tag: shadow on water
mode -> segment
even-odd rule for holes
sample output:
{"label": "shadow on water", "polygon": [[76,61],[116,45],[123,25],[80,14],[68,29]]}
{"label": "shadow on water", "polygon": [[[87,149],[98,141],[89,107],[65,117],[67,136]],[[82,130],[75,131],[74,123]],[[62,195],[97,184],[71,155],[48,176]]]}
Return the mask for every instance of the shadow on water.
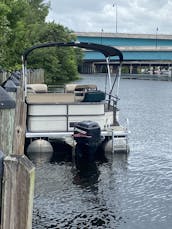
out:
{"label": "shadow on water", "polygon": [[72,150],[73,150],[71,145],[67,144],[65,141],[61,140],[54,140],[56,141],[51,141],[51,144],[54,150],[54,153],[51,159],[51,163],[62,162],[72,162]]}
{"label": "shadow on water", "polygon": [[97,188],[97,186],[99,175],[100,173],[97,165],[96,162],[92,162],[94,163],[89,164],[83,169],[79,171],[75,169],[72,170],[73,178],[73,184],[78,185],[83,188],[90,188],[90,190],[94,190],[94,192]]}

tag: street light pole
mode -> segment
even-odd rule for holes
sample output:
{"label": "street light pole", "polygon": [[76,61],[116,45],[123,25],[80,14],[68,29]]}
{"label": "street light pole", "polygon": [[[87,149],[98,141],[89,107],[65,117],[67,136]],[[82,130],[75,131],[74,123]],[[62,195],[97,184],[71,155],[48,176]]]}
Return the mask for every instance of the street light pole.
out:
{"label": "street light pole", "polygon": [[115,8],[115,20],[116,34],[118,31],[118,10],[117,3],[115,3],[117,4],[113,3],[113,8]]}
{"label": "street light pole", "polygon": [[158,30],[158,26],[156,29],[156,49],[157,47],[157,40]]}
{"label": "street light pole", "polygon": [[101,30],[101,43],[102,45],[102,41],[103,31],[103,27]]}

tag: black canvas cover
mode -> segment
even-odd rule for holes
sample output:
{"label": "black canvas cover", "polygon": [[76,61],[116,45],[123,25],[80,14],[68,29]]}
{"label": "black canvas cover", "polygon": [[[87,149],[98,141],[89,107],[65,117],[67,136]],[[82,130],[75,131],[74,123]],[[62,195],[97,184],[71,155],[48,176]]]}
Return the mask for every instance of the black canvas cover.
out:
{"label": "black canvas cover", "polygon": [[89,50],[92,50],[97,51],[103,54],[105,57],[118,56],[120,62],[123,61],[123,55],[121,51],[113,47],[99,44],[94,43],[80,42],[75,42],[61,43],[54,42],[50,43],[45,43],[33,46],[25,51],[23,55],[23,60],[26,61],[27,59],[27,57],[33,50],[48,47],[77,47]]}
{"label": "black canvas cover", "polygon": [[0,85],[0,109],[8,109],[15,108],[16,104],[15,102],[6,91],[7,90],[3,89]]}

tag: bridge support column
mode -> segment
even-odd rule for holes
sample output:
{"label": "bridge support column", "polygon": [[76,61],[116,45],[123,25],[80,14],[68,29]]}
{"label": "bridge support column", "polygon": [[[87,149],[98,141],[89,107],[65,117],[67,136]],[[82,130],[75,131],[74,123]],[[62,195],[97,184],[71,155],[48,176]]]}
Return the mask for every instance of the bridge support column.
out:
{"label": "bridge support column", "polygon": [[112,68],[112,73],[116,73],[114,74],[118,73],[118,66],[117,65],[113,65]]}
{"label": "bridge support column", "polygon": [[112,75],[113,71],[113,66],[111,64],[110,68],[110,72]]}
{"label": "bridge support column", "polygon": [[169,66],[168,71],[169,72],[168,75],[172,80],[172,66]]}
{"label": "bridge support column", "polygon": [[92,72],[93,74],[96,73],[96,67],[94,63],[92,63]]}
{"label": "bridge support column", "polygon": [[150,73],[152,76],[153,72],[153,68],[150,64]]}
{"label": "bridge support column", "polygon": [[138,73],[137,69],[137,65],[133,65],[132,74],[137,74]]}
{"label": "bridge support column", "polygon": [[132,63],[129,67],[129,73],[132,74],[133,72],[133,67]]}
{"label": "bridge support column", "polygon": [[81,67],[81,73],[90,74],[92,74],[96,72],[95,64],[93,63],[83,63]]}

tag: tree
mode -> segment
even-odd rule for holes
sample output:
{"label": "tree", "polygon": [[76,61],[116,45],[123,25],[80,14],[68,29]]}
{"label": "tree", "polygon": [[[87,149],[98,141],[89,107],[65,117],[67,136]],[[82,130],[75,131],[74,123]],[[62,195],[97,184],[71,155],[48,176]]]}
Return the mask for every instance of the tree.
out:
{"label": "tree", "polygon": [[10,49],[7,49],[7,67],[8,67],[19,65],[17,64],[21,62],[21,56],[24,50],[28,47],[35,43],[38,39],[37,38],[37,31],[41,29],[44,25],[45,23],[45,19],[48,13],[48,6],[42,3],[44,1],[40,0],[30,0],[32,1],[24,0],[14,0],[10,1],[5,1],[7,2],[6,4],[10,9],[9,13],[7,14],[7,18],[10,24],[11,31],[10,39],[9,39],[7,44]]}
{"label": "tree", "polygon": [[[53,47],[45,49],[34,51],[34,52],[29,59],[28,63],[30,63],[30,67],[31,66],[35,68],[40,68],[40,67],[45,69],[47,83],[52,83],[52,84],[60,82],[69,81],[73,80],[78,78],[78,71],[77,67],[81,61],[82,59],[82,54],[80,50],[78,49],[74,49],[69,47],[57,48],[51,48]],[[74,41],[77,39],[76,38],[71,31],[61,25],[58,25],[53,22],[51,23],[47,23],[42,30],[41,29],[38,38],[39,36],[39,42],[37,43],[54,42],[69,42]]]}
{"label": "tree", "polygon": [[7,18],[8,13],[10,12],[10,8],[5,4],[0,2],[0,68],[1,68],[5,65],[5,61],[6,57],[5,59],[6,54],[7,42],[9,38],[10,32],[9,22]]}
{"label": "tree", "polygon": [[[3,0],[3,3],[0,3],[0,29],[1,27],[0,36],[0,45],[1,49],[0,54],[0,66],[7,69],[16,69],[21,63],[21,56],[26,48],[28,48],[35,44],[39,44],[45,42],[67,42],[76,40],[76,38],[70,30],[60,25],[55,24],[54,22],[50,23],[46,23],[45,19],[48,14],[49,5],[44,3],[44,0]],[[53,49],[35,51],[29,60],[30,65],[29,66],[33,68],[40,67],[45,68],[48,83],[54,83],[60,80],[63,81],[74,80],[77,76],[77,66],[82,58],[82,54],[78,49],[74,50],[71,48],[62,49],[52,48]]]}

